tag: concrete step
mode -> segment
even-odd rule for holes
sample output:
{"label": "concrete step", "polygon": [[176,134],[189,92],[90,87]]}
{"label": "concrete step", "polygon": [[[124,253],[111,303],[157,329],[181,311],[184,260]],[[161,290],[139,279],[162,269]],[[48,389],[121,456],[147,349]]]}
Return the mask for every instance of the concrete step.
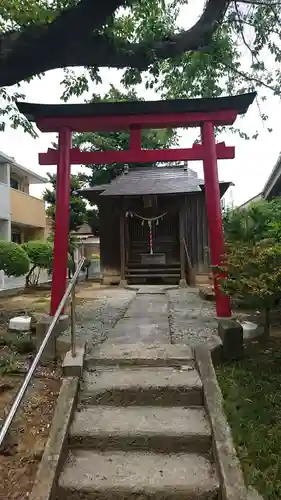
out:
{"label": "concrete step", "polygon": [[203,405],[203,393],[202,384],[197,370],[187,365],[179,369],[170,367],[150,368],[116,368],[98,369],[94,372],[85,372],[84,377],[84,382],[81,394],[81,402],[86,404],[97,405],[95,404],[108,405],[124,406],[133,405],[140,406],[144,405],[149,406],[199,406]]}
{"label": "concrete step", "polygon": [[137,366],[152,366],[156,367],[167,366],[177,366],[188,365],[194,367],[194,359],[192,350],[189,346],[181,345],[162,344],[160,345],[150,345],[140,343],[126,345],[110,344],[102,345],[98,347],[92,352],[90,357],[86,359],[85,363],[87,369],[92,369],[99,365],[114,366],[125,366],[130,365]]}
{"label": "concrete step", "polygon": [[92,500],[96,499],[103,500],[115,499],[122,500],[137,499],[164,500],[213,500],[218,498],[219,487],[215,472],[210,462],[200,455],[190,454],[173,454],[169,455],[137,452],[132,453],[120,452],[111,452],[101,453],[84,450],[75,450],[69,456],[59,480],[59,499],[78,500]]}
{"label": "concrete step", "polygon": [[139,450],[168,453],[176,452],[209,453],[211,449],[211,430],[204,408],[189,408],[133,407],[119,407],[97,406],[88,408],[76,413],[70,432],[70,446],[78,448],[92,448],[104,451],[113,450]]}
{"label": "concrete step", "polygon": [[139,278],[178,278],[180,275],[180,271],[172,273],[170,273],[164,272],[166,273],[157,273],[159,274],[152,272],[141,272],[137,274],[131,273],[126,273],[126,277],[130,278],[128,279]]}
{"label": "concrete step", "polygon": [[155,263],[149,264],[141,264],[140,260],[134,260],[136,261],[131,261],[127,264],[126,269],[143,269],[144,267],[147,269],[153,268],[157,269],[158,268],[162,268],[162,269],[166,267],[173,268],[180,268],[180,262],[166,262],[166,264],[158,264],[154,262]]}
{"label": "concrete step", "polygon": [[128,268],[127,267],[126,272],[129,276],[130,274],[147,273],[151,272],[156,273],[163,273],[161,274],[172,272],[170,273],[176,272],[180,272],[180,267],[150,267],[152,268],[147,267],[145,268]]}

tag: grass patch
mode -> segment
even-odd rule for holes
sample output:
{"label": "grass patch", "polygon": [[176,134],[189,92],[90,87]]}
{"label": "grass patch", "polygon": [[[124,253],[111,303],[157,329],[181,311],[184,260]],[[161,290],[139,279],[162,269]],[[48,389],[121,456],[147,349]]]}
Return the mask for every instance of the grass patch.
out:
{"label": "grass patch", "polygon": [[44,304],[49,302],[50,301],[50,297],[47,297],[43,296],[45,297],[40,297],[37,299],[35,301],[36,304],[42,304],[40,303]]}
{"label": "grass patch", "polygon": [[230,364],[226,363],[216,367],[217,376],[225,399],[225,410],[232,429],[235,442],[247,484],[254,486],[266,500],[280,500],[281,496],[281,343],[280,339],[271,342],[267,349],[263,349],[258,346],[252,346],[250,356],[242,361]]}

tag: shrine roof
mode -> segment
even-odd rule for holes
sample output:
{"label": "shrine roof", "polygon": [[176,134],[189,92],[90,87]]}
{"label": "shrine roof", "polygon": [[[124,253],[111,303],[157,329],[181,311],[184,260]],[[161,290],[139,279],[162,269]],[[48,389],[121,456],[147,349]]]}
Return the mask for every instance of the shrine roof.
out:
{"label": "shrine roof", "polygon": [[[90,200],[93,195],[108,196],[136,196],[149,195],[180,194],[200,192],[204,189],[204,181],[198,178],[197,173],[190,169],[187,170],[183,167],[151,167],[133,168],[129,169],[128,173],[124,173],[106,185],[96,186],[90,188],[86,188],[80,191],[84,196]],[[220,182],[220,188],[221,196],[225,193],[231,183],[227,182]]]}
{"label": "shrine roof", "polygon": [[75,104],[41,104],[22,102],[17,102],[17,106],[20,112],[24,114],[30,121],[36,121],[41,118],[72,117],[111,116],[116,115],[121,116],[155,114],[203,112],[205,113],[228,110],[235,110],[239,114],[244,114],[252,103],[256,96],[256,92],[240,94],[241,95],[210,98],[180,99],[151,101],[132,101],[106,102]]}

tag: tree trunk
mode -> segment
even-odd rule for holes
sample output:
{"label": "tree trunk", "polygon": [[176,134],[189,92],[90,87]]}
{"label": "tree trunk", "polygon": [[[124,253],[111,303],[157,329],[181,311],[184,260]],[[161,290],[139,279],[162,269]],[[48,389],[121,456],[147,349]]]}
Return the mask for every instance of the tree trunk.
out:
{"label": "tree trunk", "polygon": [[27,275],[26,276],[26,288],[28,288],[30,284],[30,277],[36,267],[36,265],[35,265],[31,267]]}

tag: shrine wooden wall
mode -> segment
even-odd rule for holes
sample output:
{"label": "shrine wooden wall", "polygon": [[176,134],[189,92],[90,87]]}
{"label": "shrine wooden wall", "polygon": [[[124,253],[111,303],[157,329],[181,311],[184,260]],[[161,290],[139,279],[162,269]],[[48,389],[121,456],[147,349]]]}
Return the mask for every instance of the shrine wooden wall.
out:
{"label": "shrine wooden wall", "polygon": [[[196,273],[207,273],[209,269],[208,236],[208,227],[204,193],[194,193],[184,196],[173,196],[165,197],[165,203],[161,202],[161,210],[179,210],[181,206],[184,207],[185,217],[185,238],[192,265]],[[100,210],[100,243],[101,271],[104,277],[104,284],[119,283],[120,277],[120,210],[133,209],[132,202],[126,201],[123,209],[123,201],[119,198],[112,199],[108,197],[100,198],[99,206]],[[141,210],[136,199],[135,209]]]}
{"label": "shrine wooden wall", "polygon": [[193,269],[198,273],[205,273],[209,271],[209,253],[208,249],[209,245],[208,234],[208,225],[205,201],[205,195],[202,191],[201,193],[192,193],[186,196],[184,201],[185,207],[185,226],[186,242]]}
{"label": "shrine wooden wall", "polygon": [[104,200],[100,198],[99,208],[100,218],[100,256],[101,272],[104,277],[104,284],[118,283],[120,278],[120,214],[121,204],[119,199],[112,199],[107,196]]}

